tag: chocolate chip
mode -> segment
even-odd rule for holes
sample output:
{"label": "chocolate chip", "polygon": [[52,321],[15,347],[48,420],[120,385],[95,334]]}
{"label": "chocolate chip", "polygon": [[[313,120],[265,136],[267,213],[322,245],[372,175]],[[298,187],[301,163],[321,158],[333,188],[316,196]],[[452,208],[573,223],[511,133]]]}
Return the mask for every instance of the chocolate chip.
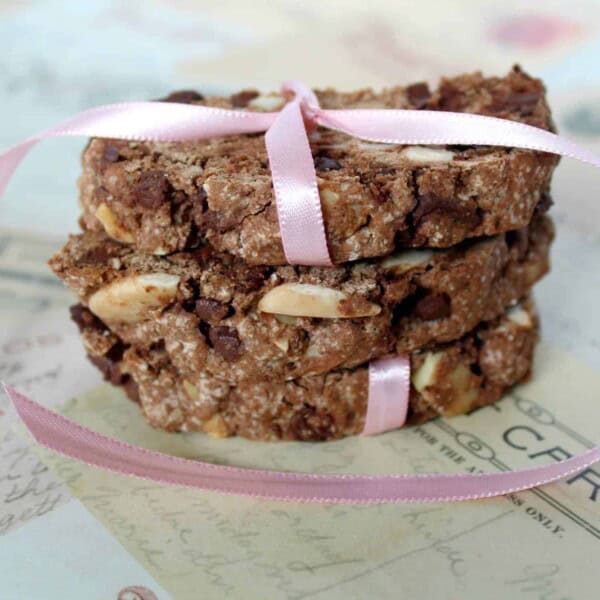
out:
{"label": "chocolate chip", "polygon": [[438,106],[440,110],[459,112],[462,110],[464,96],[458,88],[448,82],[443,82],[440,87],[440,97],[438,102]]}
{"label": "chocolate chip", "polygon": [[409,101],[415,108],[420,109],[426,106],[431,96],[431,93],[427,83],[423,82],[419,82],[411,85],[406,88],[406,93]]}
{"label": "chocolate chip", "polygon": [[203,337],[208,341],[209,345],[211,345],[211,343],[209,339],[209,331],[211,327],[207,322],[203,321],[201,321],[198,327],[199,330]]}
{"label": "chocolate chip", "polygon": [[548,192],[542,192],[539,200],[535,208],[535,214],[540,215],[546,213],[550,209],[553,204],[553,200],[551,196]]}
{"label": "chocolate chip", "polygon": [[148,348],[150,352],[161,354],[165,353],[166,347],[166,343],[164,339],[160,339],[151,343]]}
{"label": "chocolate chip", "polygon": [[165,172],[160,170],[151,170],[142,173],[138,179],[133,189],[133,195],[138,203],[147,208],[156,208],[167,200],[170,185]]}
{"label": "chocolate chip", "polygon": [[446,214],[470,227],[475,227],[481,222],[481,218],[478,213],[454,199],[448,199],[439,197],[432,194],[424,194],[418,196],[418,200],[417,207],[413,210],[412,215],[413,224],[417,227],[425,217],[435,213]]}
{"label": "chocolate chip", "polygon": [[211,298],[201,298],[195,302],[194,312],[201,320],[211,322],[216,322],[221,320],[229,314],[230,308],[228,305]]}
{"label": "chocolate chip", "polygon": [[497,94],[493,95],[491,104],[487,107],[490,112],[497,113],[517,112],[522,116],[529,116],[533,113],[541,97],[541,93],[536,91],[528,92],[513,92],[509,94]]}
{"label": "chocolate chip", "polygon": [[118,341],[106,352],[105,357],[113,362],[117,362],[121,360],[126,349],[126,347],[123,342]]}
{"label": "chocolate chip", "polygon": [[336,160],[326,156],[316,156],[314,159],[314,163],[316,170],[321,171],[326,171],[337,170],[341,169],[341,164]]}
{"label": "chocolate chip", "polygon": [[112,247],[105,245],[94,247],[86,252],[81,258],[81,262],[85,264],[92,265],[103,265],[107,264],[108,260],[113,256]]}
{"label": "chocolate chip", "polygon": [[192,90],[183,90],[179,91],[173,92],[166,97],[160,100],[164,102],[178,103],[189,104],[200,101],[204,100],[204,96],[196,91]]}
{"label": "chocolate chip", "polygon": [[527,227],[520,229],[507,232],[505,235],[506,242],[509,247],[515,248],[519,259],[524,259],[529,249],[529,232]]}
{"label": "chocolate chip", "polygon": [[[186,249],[192,250],[197,249],[202,243],[202,237],[194,221],[190,225],[190,229],[185,245]],[[192,216],[194,213],[192,210]]]}
{"label": "chocolate chip", "polygon": [[514,111],[518,111],[521,115],[526,116],[533,114],[534,111],[541,96],[539,92],[515,92],[508,97],[506,102],[509,109]]}
{"label": "chocolate chip", "polygon": [[86,307],[79,303],[71,306],[69,309],[71,319],[78,327],[82,333],[85,329],[93,329],[99,331],[104,331],[106,328],[101,320],[97,317]]}
{"label": "chocolate chip", "polygon": [[243,269],[237,269],[235,272],[235,276],[236,290],[244,293],[248,293],[256,291],[261,288],[265,280],[271,274],[271,268],[266,266],[247,266],[245,264]]}
{"label": "chocolate chip", "polygon": [[233,328],[222,326],[211,327],[209,331],[209,339],[215,350],[228,361],[234,361],[240,356],[242,348],[242,344],[239,338],[237,331]]}
{"label": "chocolate chip", "polygon": [[93,365],[97,367],[102,374],[104,379],[114,385],[120,385],[125,381],[128,376],[123,374],[122,373],[117,363],[104,356],[97,356],[88,354],[88,358]]}
{"label": "chocolate chip", "polygon": [[111,163],[117,162],[120,157],[120,152],[119,147],[113,144],[108,144],[104,147],[102,156],[105,161]]}
{"label": "chocolate chip", "polygon": [[201,216],[199,226],[205,229],[214,229],[220,233],[224,233],[235,227],[238,222],[238,218],[234,212],[230,214],[220,211],[206,210]]}
{"label": "chocolate chip", "polygon": [[450,299],[447,294],[443,293],[439,294],[435,293],[429,293],[418,300],[415,306],[415,312],[416,316],[425,321],[429,321],[448,317],[451,314]]}
{"label": "chocolate chip", "polygon": [[448,200],[436,196],[432,194],[426,194],[422,195],[419,195],[417,199],[417,205],[412,214],[413,223],[418,224],[423,218],[436,210],[444,208],[448,204]]}
{"label": "chocolate chip", "polygon": [[213,248],[209,246],[202,246],[192,251],[188,252],[188,256],[198,262],[199,264],[204,265],[208,262],[215,253]]}
{"label": "chocolate chip", "polygon": [[129,374],[122,373],[118,364],[122,357],[125,347],[122,343],[116,343],[105,356],[100,356],[88,354],[87,356],[91,363],[98,368],[105,380],[116,386],[122,386],[125,392],[130,399],[136,403],[140,403],[139,389],[137,383],[133,380]]}
{"label": "chocolate chip", "polygon": [[246,107],[250,101],[259,96],[259,92],[256,90],[244,90],[235,94],[231,95],[230,100],[234,107]]}
{"label": "chocolate chip", "polygon": [[323,441],[331,437],[334,432],[334,419],[328,412],[322,411],[317,411],[314,406],[305,405],[302,409],[295,414],[290,421],[290,429],[293,439],[304,441]]}
{"label": "chocolate chip", "polygon": [[470,370],[474,375],[479,376],[477,377],[482,376],[482,370],[479,364],[477,363],[471,363],[469,366]]}

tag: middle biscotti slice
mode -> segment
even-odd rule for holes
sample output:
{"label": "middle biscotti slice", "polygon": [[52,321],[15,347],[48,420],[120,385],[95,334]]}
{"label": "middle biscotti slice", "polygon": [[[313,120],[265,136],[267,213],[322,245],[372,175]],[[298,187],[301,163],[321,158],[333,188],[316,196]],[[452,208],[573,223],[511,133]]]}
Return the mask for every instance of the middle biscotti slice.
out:
{"label": "middle biscotti slice", "polygon": [[71,237],[65,248],[51,259],[50,265],[90,310],[127,344],[138,347],[163,346],[172,363],[183,373],[203,371],[231,382],[248,380],[287,380],[310,374],[318,374],[341,368],[351,368],[378,357],[410,351],[460,338],[482,321],[492,320],[525,294],[548,269],[553,226],[546,215],[536,215],[528,228],[462,244],[451,249],[408,251],[382,258],[327,268],[290,266],[252,267],[237,258],[205,248],[195,252],[183,252],[164,257],[141,254],[131,247],[120,244],[101,233],[89,232]]}

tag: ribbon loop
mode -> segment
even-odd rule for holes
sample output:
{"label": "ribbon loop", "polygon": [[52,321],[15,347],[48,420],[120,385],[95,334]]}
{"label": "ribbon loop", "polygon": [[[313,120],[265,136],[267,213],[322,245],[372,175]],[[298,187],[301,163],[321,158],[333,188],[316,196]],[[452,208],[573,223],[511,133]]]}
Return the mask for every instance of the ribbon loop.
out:
{"label": "ribbon loop", "polygon": [[294,80],[284,82],[281,89],[284,96],[288,94],[294,94],[296,100],[300,102],[305,119],[310,125],[310,131],[316,126],[316,119],[320,109],[319,103],[317,98],[313,91],[302,83]]}

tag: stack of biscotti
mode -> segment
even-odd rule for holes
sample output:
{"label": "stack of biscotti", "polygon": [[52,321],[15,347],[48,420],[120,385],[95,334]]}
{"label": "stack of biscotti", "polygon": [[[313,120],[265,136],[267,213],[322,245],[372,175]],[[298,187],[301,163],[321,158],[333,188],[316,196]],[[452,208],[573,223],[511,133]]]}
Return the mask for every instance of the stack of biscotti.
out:
{"label": "stack of biscotti", "polygon": [[[50,260],[51,268],[80,298],[71,311],[91,360],[111,383],[122,386],[153,426],[172,431],[203,431],[218,437],[237,435],[263,440],[327,440],[362,432],[368,404],[368,361],[400,354],[411,357],[411,388],[407,424],[463,413],[499,399],[509,387],[529,376],[538,332],[538,320],[529,290],[548,270],[553,227],[548,215],[550,180],[558,159],[553,155],[524,149],[474,146],[403,146],[368,143],[333,131],[318,129],[309,134],[333,267],[289,266],[284,257],[263,135],[242,135],[185,143],[163,143],[92,139],[84,151],[80,193],[82,234],[72,236],[63,250]],[[406,108],[478,113],[554,129],[542,84],[516,67],[504,78],[486,78],[478,73],[442,80],[434,92],[421,83],[375,93],[369,89],[347,94],[329,90],[315,92],[323,108]],[[280,95],[245,91],[229,97],[206,97],[194,92],[172,93],[168,101],[260,111],[279,109],[285,101]]]}

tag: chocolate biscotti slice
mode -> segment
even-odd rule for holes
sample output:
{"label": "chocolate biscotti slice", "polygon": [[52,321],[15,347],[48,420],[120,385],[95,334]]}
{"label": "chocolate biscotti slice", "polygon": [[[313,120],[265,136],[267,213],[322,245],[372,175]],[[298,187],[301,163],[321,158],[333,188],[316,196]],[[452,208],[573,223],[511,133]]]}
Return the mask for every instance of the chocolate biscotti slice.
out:
{"label": "chocolate biscotti slice", "polygon": [[[122,386],[128,395],[139,403],[146,419],[155,427],[171,431],[204,431],[216,437],[238,435],[257,440],[327,440],[360,433],[364,428],[368,390],[368,370],[365,365],[287,381],[272,381],[249,380],[235,385],[201,371],[184,375],[161,344],[148,347],[130,346],[107,330],[103,336],[96,322],[84,314],[79,321],[89,358],[112,384]],[[439,415],[450,416],[464,413],[499,399],[507,389],[529,375],[538,334],[538,323],[533,303],[527,299],[509,309],[504,315],[491,322],[483,323],[459,340],[410,354],[411,384],[407,424],[421,423]]]}
{"label": "chocolate biscotti slice", "polygon": [[[518,148],[459,146],[405,146],[368,143],[343,134],[319,128],[310,134],[330,254],[336,263],[386,255],[401,247],[449,247],[469,238],[495,234],[527,226],[537,205],[547,203],[551,175],[559,159],[554,155]],[[83,154],[80,193],[83,228],[105,232],[116,240],[135,246],[140,252],[163,255],[208,244],[220,252],[233,253],[252,265],[279,265],[285,263],[263,135],[242,135],[185,143],[158,143],[92,139]],[[324,90],[315,92],[323,108],[383,108],[443,110],[495,116],[553,131],[553,126],[542,83],[515,67],[507,76],[485,78],[479,72],[442,80],[433,92],[424,84],[390,88],[378,94],[367,89],[351,93]],[[228,97],[207,97],[190,92],[171,95],[169,101],[257,111],[279,109],[285,100],[280,96],[245,92]]]}
{"label": "chocolate biscotti slice", "polygon": [[463,244],[452,249],[405,251],[380,259],[373,259],[331,268],[282,266],[276,267],[251,267],[231,255],[213,253],[209,248],[162,257],[140,254],[130,246],[119,244],[103,234],[90,232],[72,237],[63,250],[49,261],[51,266],[95,316],[102,330],[105,323],[123,342],[139,348],[160,347],[182,374],[205,372],[237,382],[249,379],[283,380],[357,366],[373,358],[409,351],[459,338],[482,321],[496,318],[512,303],[521,298],[548,269],[553,227],[549,217],[539,216],[525,229]]}

